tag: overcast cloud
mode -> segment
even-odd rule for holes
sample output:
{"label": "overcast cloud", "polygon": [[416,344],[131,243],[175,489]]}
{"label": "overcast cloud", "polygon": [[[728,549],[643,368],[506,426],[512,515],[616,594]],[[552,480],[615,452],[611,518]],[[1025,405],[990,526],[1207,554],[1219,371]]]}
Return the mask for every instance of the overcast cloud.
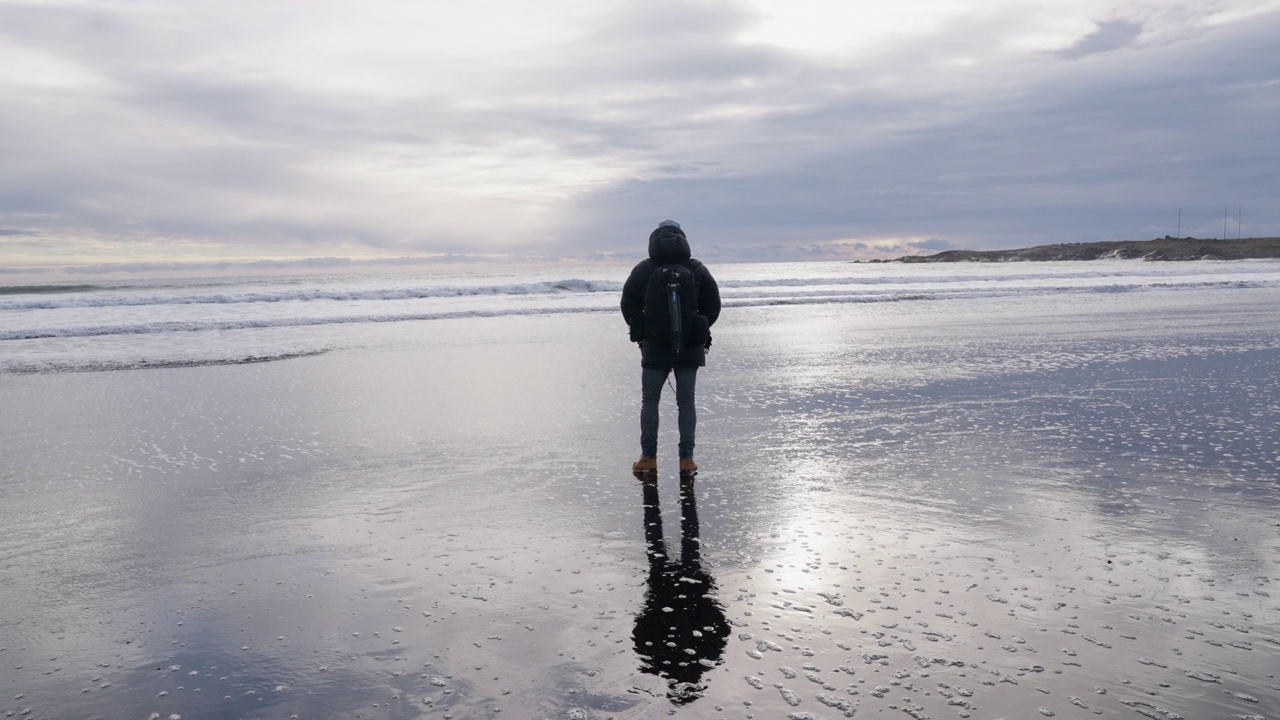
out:
{"label": "overcast cloud", "polygon": [[1148,1],[1130,0],[916,0],[884,5],[847,1],[641,2],[479,0],[474,2],[224,2],[0,0],[0,267],[96,263],[217,263],[225,261],[495,254],[517,257],[633,259],[656,221],[673,216],[685,225],[700,257],[725,260],[861,257],[1103,239],[1140,239],[1175,233],[1179,206],[1184,234],[1220,237],[1225,206],[1232,237],[1241,206],[1244,235],[1280,235],[1280,3],[1273,0]]}

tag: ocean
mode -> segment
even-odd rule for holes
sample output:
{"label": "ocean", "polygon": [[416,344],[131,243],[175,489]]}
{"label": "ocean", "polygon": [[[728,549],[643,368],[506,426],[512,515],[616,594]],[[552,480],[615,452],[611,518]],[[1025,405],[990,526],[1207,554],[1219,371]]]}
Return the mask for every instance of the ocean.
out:
{"label": "ocean", "polygon": [[726,304],[698,382],[697,480],[677,477],[674,399],[664,392],[657,481],[641,483],[628,469],[638,453],[639,357],[616,308],[627,266],[466,266],[172,279],[90,279],[0,285],[0,713],[17,718],[651,718],[1027,717],[1280,718],[1280,262],[1092,263],[711,265]]}
{"label": "ocean", "polygon": [[[482,318],[616,312],[626,267],[489,267],[274,276],[88,281],[0,286],[0,373],[212,364],[280,359],[387,342],[401,325],[451,319]],[[986,298],[1068,297],[1102,294],[1137,297],[1155,290],[1220,291],[1280,288],[1280,264],[1268,261],[1161,263],[1096,261],[1087,263],[898,264],[814,263],[734,264],[715,268],[725,307],[912,302],[943,309],[948,302]]]}

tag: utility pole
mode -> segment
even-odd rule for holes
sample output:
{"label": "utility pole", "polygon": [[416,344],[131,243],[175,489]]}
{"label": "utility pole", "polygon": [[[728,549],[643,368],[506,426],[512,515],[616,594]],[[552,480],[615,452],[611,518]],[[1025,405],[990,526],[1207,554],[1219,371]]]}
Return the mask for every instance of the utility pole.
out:
{"label": "utility pole", "polygon": [[1228,213],[1229,208],[1224,206],[1223,238],[1224,242],[1226,238],[1226,232]]}
{"label": "utility pole", "polygon": [[1177,236],[1176,236],[1179,240],[1180,238],[1181,214],[1181,207],[1179,207],[1178,210]]}
{"label": "utility pole", "polygon": [[1242,232],[1242,206],[1238,206],[1238,226],[1237,239],[1240,240]]}

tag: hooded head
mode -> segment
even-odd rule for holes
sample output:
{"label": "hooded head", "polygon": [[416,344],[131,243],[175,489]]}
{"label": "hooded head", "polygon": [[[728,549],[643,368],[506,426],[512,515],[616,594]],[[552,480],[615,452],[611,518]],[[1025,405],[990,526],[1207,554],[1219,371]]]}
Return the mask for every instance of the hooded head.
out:
{"label": "hooded head", "polygon": [[682,262],[691,258],[691,252],[687,239],[678,222],[671,220],[665,220],[650,234],[648,251],[649,257],[656,262]]}

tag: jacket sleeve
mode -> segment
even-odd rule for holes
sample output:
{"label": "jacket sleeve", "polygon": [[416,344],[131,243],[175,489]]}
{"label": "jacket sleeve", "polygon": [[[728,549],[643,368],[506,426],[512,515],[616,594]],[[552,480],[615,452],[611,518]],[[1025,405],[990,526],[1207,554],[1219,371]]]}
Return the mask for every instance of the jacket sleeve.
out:
{"label": "jacket sleeve", "polygon": [[721,309],[721,300],[717,283],[706,266],[701,265],[698,280],[700,288],[699,303],[699,312],[708,318],[709,326],[714,324],[718,319]]}
{"label": "jacket sleeve", "polygon": [[643,310],[644,293],[648,278],[651,273],[651,263],[647,260],[639,263],[634,267],[624,284],[620,303],[622,315],[629,326],[640,316]]}

